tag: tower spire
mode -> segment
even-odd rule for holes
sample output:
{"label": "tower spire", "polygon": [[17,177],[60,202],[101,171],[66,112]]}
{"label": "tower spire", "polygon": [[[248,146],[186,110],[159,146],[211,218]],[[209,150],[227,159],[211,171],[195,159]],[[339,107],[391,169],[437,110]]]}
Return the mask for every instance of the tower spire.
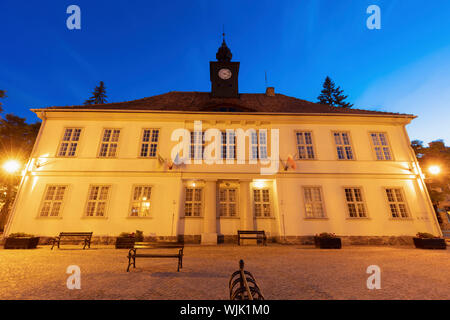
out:
{"label": "tower spire", "polygon": [[230,62],[232,57],[232,55],[231,51],[227,46],[225,41],[225,37],[224,26],[223,24],[223,30],[222,35],[223,39],[222,44],[219,48],[216,54],[216,59],[221,62]]}

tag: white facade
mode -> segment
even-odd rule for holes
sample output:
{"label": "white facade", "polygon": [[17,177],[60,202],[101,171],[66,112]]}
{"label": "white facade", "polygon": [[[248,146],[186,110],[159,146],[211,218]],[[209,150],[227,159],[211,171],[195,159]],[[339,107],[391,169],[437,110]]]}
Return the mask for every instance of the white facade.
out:
{"label": "white facade", "polygon": [[[405,129],[413,117],[391,115],[243,113],[109,110],[85,110],[41,109],[35,111],[43,122],[36,144],[26,170],[5,233],[24,232],[44,236],[54,236],[63,231],[93,231],[96,236],[116,236],[122,232],[144,231],[145,236],[201,236],[204,243],[215,243],[218,235],[236,235],[238,229],[252,229],[265,230],[270,237],[307,236],[322,232],[332,232],[342,236],[411,236],[421,231],[441,235],[426,189]],[[289,154],[298,154],[296,132],[311,132],[314,159],[296,159],[296,170],[289,166],[286,171],[280,163],[278,173],[271,175],[261,175],[260,164],[250,164],[248,150],[245,164],[198,164],[174,165],[172,169],[154,157],[141,157],[143,129],[159,129],[156,154],[168,160],[177,141],[171,141],[171,133],[178,128],[193,130],[194,121],[202,121],[203,128],[232,129],[279,129],[279,155],[284,163]],[[66,128],[81,128],[74,156],[58,156]],[[104,129],[120,129],[115,157],[109,158],[100,157],[110,151],[101,147]],[[387,141],[391,160],[378,160],[371,133],[383,134]],[[349,137],[353,159],[339,159],[335,134],[344,132]],[[133,205],[142,208],[134,211],[147,216],[131,216]],[[196,192],[186,188],[200,189],[201,198],[195,202]],[[268,152],[270,157],[271,144],[268,136]],[[193,196],[187,202],[186,191]],[[150,199],[145,197],[151,186]],[[133,197],[136,193],[139,199],[133,203]],[[193,216],[185,216],[186,209]],[[357,208],[351,217],[351,208]],[[393,213],[398,212],[399,217],[393,217]],[[95,216],[99,212],[104,216]]]}

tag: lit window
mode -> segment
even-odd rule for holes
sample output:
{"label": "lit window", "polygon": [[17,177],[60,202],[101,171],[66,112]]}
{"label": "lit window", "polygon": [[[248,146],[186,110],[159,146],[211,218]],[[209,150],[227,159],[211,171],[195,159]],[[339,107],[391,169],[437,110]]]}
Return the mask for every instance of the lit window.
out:
{"label": "lit window", "polygon": [[258,158],[258,136],[256,132],[257,131],[252,131],[250,136],[251,154],[251,160],[257,160]]}
{"label": "lit window", "polygon": [[403,192],[401,188],[387,188],[385,189],[391,214],[392,218],[408,218],[409,216],[407,208],[405,199],[403,195]]}
{"label": "lit window", "polygon": [[224,159],[235,159],[236,157],[236,139],[235,132],[232,130],[228,131],[225,131],[221,132],[222,136],[222,147],[221,158]]}
{"label": "lit window", "polygon": [[219,215],[223,217],[233,217],[237,216],[237,189],[235,188],[227,188],[221,187],[219,190]]}
{"label": "lit window", "polygon": [[101,141],[101,145],[99,153],[99,157],[116,157],[119,139],[121,129],[104,129],[103,134],[102,140]]}
{"label": "lit window", "polygon": [[353,218],[360,218],[367,217],[367,215],[361,188],[345,188],[345,195],[348,209],[349,213],[349,216]]}
{"label": "lit window", "polygon": [[91,185],[89,189],[88,197],[85,214],[89,217],[104,217],[106,214],[106,207],[109,195],[110,187],[111,186]]}
{"label": "lit window", "polygon": [[267,130],[265,129],[261,129],[263,130],[259,130],[259,158],[263,160],[268,158],[267,151]]}
{"label": "lit window", "polygon": [[199,132],[195,131],[190,133],[191,137],[190,154],[190,158],[193,159],[203,159],[203,153],[205,145],[204,136],[204,132]]}
{"label": "lit window", "polygon": [[45,192],[43,201],[41,206],[40,215],[42,217],[59,217],[61,209],[63,203],[66,190],[68,186],[60,185],[48,185]]}
{"label": "lit window", "polygon": [[195,217],[201,216],[202,206],[202,188],[187,187],[185,191],[185,216],[197,216]]}
{"label": "lit window", "polygon": [[312,140],[312,133],[310,132],[296,132],[297,146],[298,159],[314,159],[315,157],[313,145]]}
{"label": "lit window", "polygon": [[338,159],[341,160],[353,160],[354,158],[352,148],[350,141],[350,137],[348,132],[334,132],[333,135],[334,135],[335,143],[337,151]]}
{"label": "lit window", "polygon": [[270,217],[271,215],[270,193],[270,191],[267,187],[263,189],[253,189],[254,212],[255,217]]}
{"label": "lit window", "polygon": [[132,202],[130,216],[135,217],[146,217],[150,216],[151,200],[150,202],[151,196],[151,186],[135,186],[133,190]]}
{"label": "lit window", "polygon": [[144,129],[143,132],[142,136],[142,140],[140,156],[143,157],[156,157],[158,144],[159,136],[159,129]]}
{"label": "lit window", "polygon": [[371,133],[372,144],[377,158],[377,160],[392,160],[391,153],[386,134],[384,133]]}
{"label": "lit window", "polygon": [[62,140],[59,147],[58,154],[59,157],[74,157],[76,154],[76,152],[80,138],[82,128],[65,128],[64,134],[62,138]]}
{"label": "lit window", "polygon": [[320,187],[303,187],[304,195],[305,206],[306,218],[326,218],[325,213],[323,201],[322,192]]}

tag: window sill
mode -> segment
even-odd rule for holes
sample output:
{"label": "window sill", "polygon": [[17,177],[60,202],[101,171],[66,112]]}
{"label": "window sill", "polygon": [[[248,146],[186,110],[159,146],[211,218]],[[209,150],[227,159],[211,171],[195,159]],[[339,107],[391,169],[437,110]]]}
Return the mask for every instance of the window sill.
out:
{"label": "window sill", "polygon": [[130,219],[153,219],[153,216],[128,216],[125,218]]}
{"label": "window sill", "polygon": [[414,219],[410,217],[406,218],[389,218],[389,220],[394,221],[408,221],[412,222]]}
{"label": "window sill", "polygon": [[218,216],[217,219],[225,219],[225,220],[229,219],[233,220],[233,219],[237,220],[235,219],[239,220],[241,218],[238,216],[231,216],[233,217],[225,216]]}
{"label": "window sill", "polygon": [[316,221],[321,220],[329,220],[329,218],[327,217],[316,217],[318,218],[312,217],[305,217],[304,220]]}
{"label": "window sill", "polygon": [[347,217],[346,220],[354,220],[352,221],[359,220],[371,220],[371,218],[367,217]]}
{"label": "window sill", "polygon": [[100,219],[105,220],[109,218],[106,216],[82,216],[82,219]]}
{"label": "window sill", "polygon": [[56,219],[56,220],[64,218],[61,216],[37,216],[36,219]]}
{"label": "window sill", "polygon": [[271,216],[267,217],[253,217],[256,219],[275,219],[275,217]]}
{"label": "window sill", "polygon": [[184,218],[189,219],[201,219],[204,217],[202,216],[181,216],[180,219],[186,219]]}

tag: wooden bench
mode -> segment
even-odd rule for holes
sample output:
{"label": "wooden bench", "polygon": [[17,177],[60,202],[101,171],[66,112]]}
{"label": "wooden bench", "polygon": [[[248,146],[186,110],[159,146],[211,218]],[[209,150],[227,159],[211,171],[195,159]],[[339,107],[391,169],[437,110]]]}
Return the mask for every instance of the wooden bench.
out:
{"label": "wooden bench", "polygon": [[[60,243],[63,242],[72,242],[77,241],[78,243],[81,239],[83,242],[83,249],[85,249],[87,245],[89,249],[93,232],[61,232],[58,236],[52,239],[53,243],[51,248],[52,250],[56,243],[58,248],[60,248]],[[64,238],[71,238],[69,239],[62,239]]]}
{"label": "wooden bench", "polygon": [[[131,265],[135,268],[135,262],[137,257],[142,258],[178,258],[178,267],[177,271],[179,272],[180,268],[182,268],[182,260],[183,256],[184,244],[182,244],[171,242],[136,242],[133,248],[129,250],[128,257],[128,264],[127,271],[128,273]],[[176,252],[164,253],[157,252],[153,253],[149,253],[148,251],[144,251],[144,253],[137,253],[137,249],[153,249],[151,250],[160,249],[168,249],[176,250]]]}
{"label": "wooden bench", "polygon": [[266,241],[267,239],[264,231],[262,230],[238,230],[238,245],[240,245],[240,241],[244,239],[251,239],[262,240],[263,245],[266,245]]}

